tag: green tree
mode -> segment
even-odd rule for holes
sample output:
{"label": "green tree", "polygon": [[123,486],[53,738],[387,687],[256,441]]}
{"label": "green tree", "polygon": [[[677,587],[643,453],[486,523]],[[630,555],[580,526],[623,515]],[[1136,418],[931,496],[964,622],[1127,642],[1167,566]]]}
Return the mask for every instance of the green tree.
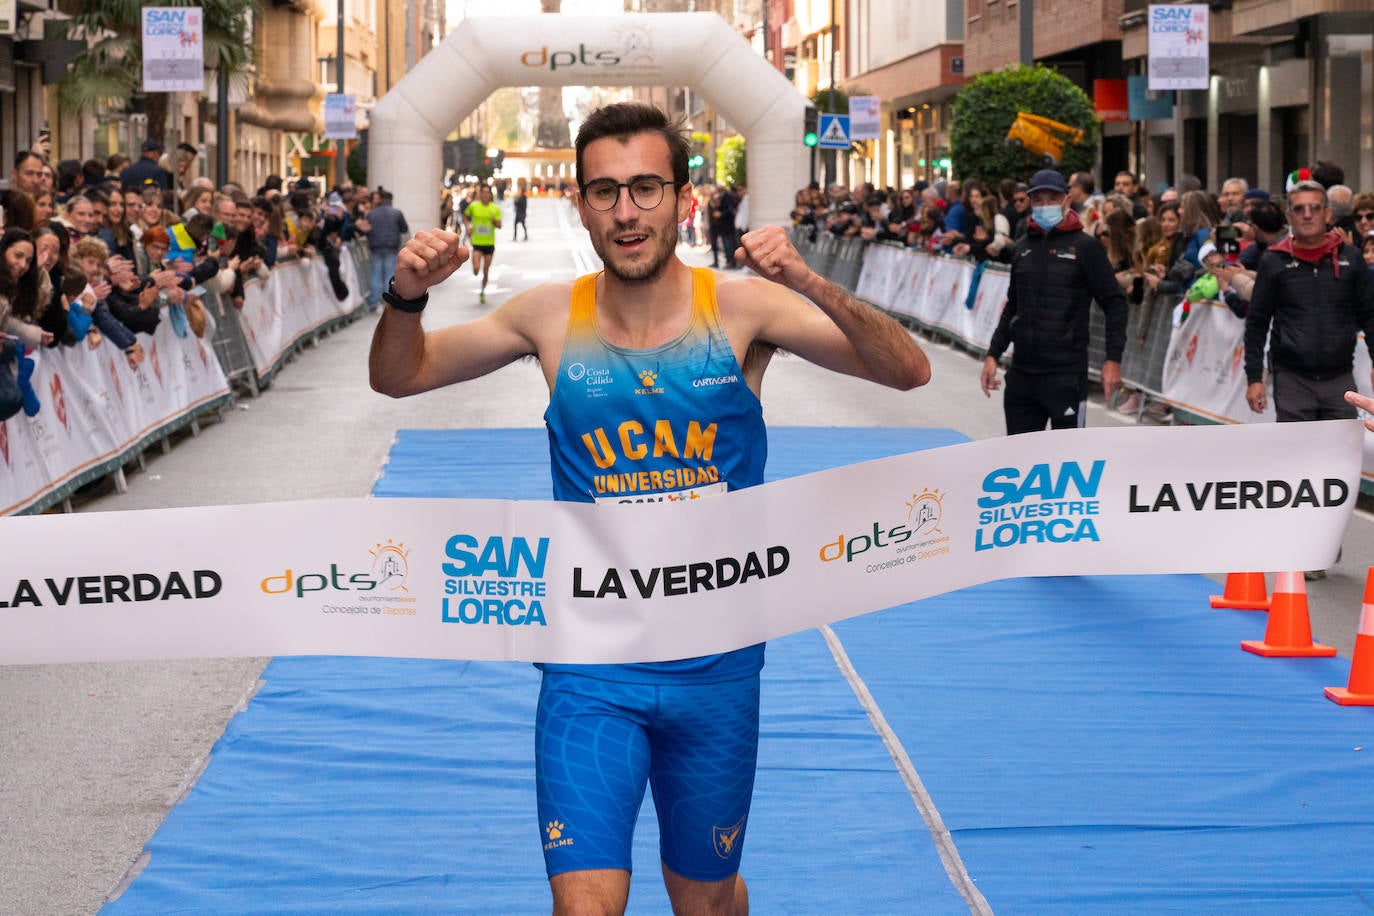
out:
{"label": "green tree", "polygon": [[955,173],[961,178],[975,177],[995,181],[1006,177],[1022,181],[1047,164],[1035,151],[1007,144],[1007,135],[1019,111],[1042,116],[1083,131],[1082,141],[1076,143],[1066,136],[1060,168],[1066,175],[1093,168],[1099,137],[1099,124],[1091,99],[1071,81],[1051,69],[1038,64],[980,74],[962,88],[954,102],[950,138],[951,156]]}
{"label": "green tree", "polygon": [[[233,81],[246,79],[252,59],[251,37],[249,29],[250,14],[257,15],[259,0],[87,0],[62,5],[71,15],[63,23],[63,37],[85,40],[89,47],[75,58],[65,80],[59,85],[59,102],[64,109],[77,112],[91,110],[102,102],[125,105],[140,92],[142,80],[142,12],[143,6],[202,7],[204,60],[207,69],[223,69]],[[148,133],[154,139],[163,140],[167,106],[167,93],[150,93],[147,97]],[[207,85],[207,95],[214,90]]]}
{"label": "green tree", "polygon": [[730,186],[736,184],[747,186],[746,142],[744,136],[736,134],[722,141],[716,151],[716,184],[723,186]]}
{"label": "green tree", "polygon": [[828,89],[818,89],[809,99],[819,112],[847,115],[849,111],[849,95],[837,87],[832,91]]}

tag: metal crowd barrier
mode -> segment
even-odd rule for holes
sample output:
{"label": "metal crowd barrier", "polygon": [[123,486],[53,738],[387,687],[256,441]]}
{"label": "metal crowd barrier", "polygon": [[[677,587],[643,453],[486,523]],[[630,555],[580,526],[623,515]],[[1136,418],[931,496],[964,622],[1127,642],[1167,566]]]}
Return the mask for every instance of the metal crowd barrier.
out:
{"label": "metal crowd barrier", "polygon": [[214,352],[232,388],[244,391],[254,398],[260,393],[256,371],[239,318],[238,309],[216,292],[207,291],[201,300],[215,322],[215,331],[212,341]]}
{"label": "metal crowd barrier", "polygon": [[[1159,296],[1151,302],[1129,305],[1126,344],[1122,363],[1123,382],[1127,387],[1139,389],[1157,399],[1163,399],[1163,372],[1173,329],[1173,313],[1182,296]],[[792,226],[787,233],[809,267],[851,293],[857,288],[866,254],[876,246],[887,246],[884,242],[869,243],[858,239],[837,239],[823,232],[812,243],[809,228]],[[1100,379],[1100,366],[1105,356],[1105,323],[1100,309],[1094,307],[1090,314],[1089,364],[1091,378]],[[935,336],[949,336],[905,315],[894,313],[900,318]],[[961,258],[972,271],[974,261]],[[973,354],[982,357],[982,351]]]}
{"label": "metal crowd barrier", "polygon": [[[253,397],[257,397],[262,388],[270,383],[274,371],[260,378],[239,317],[239,313],[227,296],[209,291],[201,298],[216,322],[212,346],[226,376],[235,390]],[[355,272],[363,302],[370,307],[370,256],[364,239],[356,239],[345,244],[345,249],[354,262]],[[282,358],[287,360],[302,347],[314,344],[320,336],[356,319],[359,310],[355,310],[317,329],[311,334],[296,343]],[[296,258],[283,258],[278,265],[295,263]]]}
{"label": "metal crowd barrier", "polygon": [[[1126,341],[1122,364],[1122,382],[1127,387],[1140,390],[1157,399],[1163,398],[1163,371],[1173,329],[1173,312],[1183,299],[1181,295],[1158,296],[1151,302],[1129,305]],[[1105,320],[1100,309],[1092,308],[1090,318],[1089,363],[1091,378],[1100,379],[1100,367],[1105,357]]]}

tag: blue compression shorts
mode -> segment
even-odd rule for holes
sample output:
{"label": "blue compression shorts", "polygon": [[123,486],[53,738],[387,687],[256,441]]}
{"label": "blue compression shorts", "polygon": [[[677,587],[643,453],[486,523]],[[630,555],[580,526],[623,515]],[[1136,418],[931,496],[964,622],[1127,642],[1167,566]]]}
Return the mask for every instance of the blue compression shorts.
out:
{"label": "blue compression shorts", "polygon": [[581,869],[631,869],[632,834],[647,784],[651,785],[660,828],[660,853],[663,863],[679,876],[698,881],[722,881],[738,872],[756,769],[759,723],[759,675],[720,683],[661,686],[607,681],[578,674],[544,673],[536,722],[536,780],[541,837],[548,876]]}

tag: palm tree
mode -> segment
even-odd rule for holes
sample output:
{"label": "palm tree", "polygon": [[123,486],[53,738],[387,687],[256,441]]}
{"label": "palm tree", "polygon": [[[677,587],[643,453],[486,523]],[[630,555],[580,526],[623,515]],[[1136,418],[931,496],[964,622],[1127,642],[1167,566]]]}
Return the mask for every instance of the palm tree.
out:
{"label": "palm tree", "polygon": [[[88,48],[76,56],[65,80],[59,86],[59,102],[67,111],[88,112],[102,103],[125,105],[141,93],[142,71],[142,10],[144,6],[202,7],[203,13],[203,48],[206,68],[222,69],[233,80],[246,79],[252,60],[250,17],[258,12],[259,0],[67,0],[62,5],[71,17],[63,22],[63,37],[86,40]],[[148,136],[163,142],[168,101],[166,93],[148,93],[147,98]]]}

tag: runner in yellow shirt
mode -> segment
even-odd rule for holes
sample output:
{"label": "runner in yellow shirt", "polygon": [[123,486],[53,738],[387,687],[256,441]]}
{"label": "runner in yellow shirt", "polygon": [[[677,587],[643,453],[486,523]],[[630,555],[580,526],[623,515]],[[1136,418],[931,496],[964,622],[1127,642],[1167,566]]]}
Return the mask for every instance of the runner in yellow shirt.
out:
{"label": "runner in yellow shirt", "polygon": [[475,277],[481,270],[482,282],[479,302],[485,303],[485,292],[495,248],[495,230],[501,227],[501,207],[492,201],[492,188],[484,183],[479,185],[478,199],[467,206],[462,214],[471,245],[473,273]]}

